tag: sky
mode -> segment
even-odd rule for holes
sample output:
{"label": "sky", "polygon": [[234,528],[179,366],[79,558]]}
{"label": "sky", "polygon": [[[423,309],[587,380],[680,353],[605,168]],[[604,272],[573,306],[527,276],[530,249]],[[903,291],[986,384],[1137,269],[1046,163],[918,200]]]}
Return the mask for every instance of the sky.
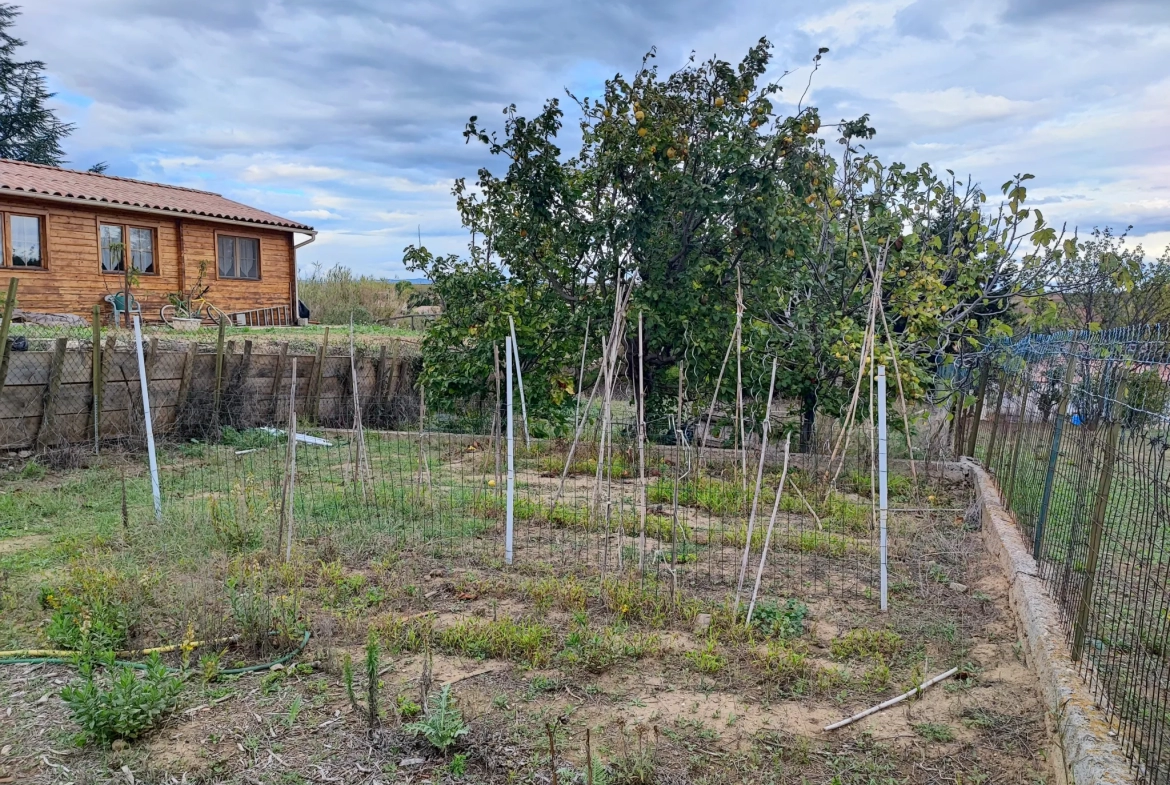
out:
{"label": "sky", "polygon": [[818,46],[830,47],[807,98],[827,122],[869,114],[878,134],[868,147],[885,161],[926,162],[995,189],[1015,173],[1033,173],[1029,196],[1051,222],[1087,233],[1095,226],[1132,227],[1130,239],[1155,257],[1170,243],[1170,3],[1165,0],[727,0],[653,0],[618,2],[514,0],[26,0],[14,33],[28,42],[20,56],[45,61],[57,113],[77,127],[64,145],[71,168],[106,161],[111,174],[204,189],[316,227],[318,239],[298,252],[302,275],[337,263],[377,277],[411,277],[402,264],[402,249],[420,239],[434,253],[460,253],[468,244],[449,192],[456,177],[473,180],[481,165],[502,172],[504,165],[461,137],[471,114],[498,129],[507,103],[531,116],[551,96],[599,94],[606,77],[633,72],[651,46],[663,72],[683,66],[690,55],[738,61],[762,35],[774,43],[774,77],[792,71],[783,81],[789,102],[799,97]]}

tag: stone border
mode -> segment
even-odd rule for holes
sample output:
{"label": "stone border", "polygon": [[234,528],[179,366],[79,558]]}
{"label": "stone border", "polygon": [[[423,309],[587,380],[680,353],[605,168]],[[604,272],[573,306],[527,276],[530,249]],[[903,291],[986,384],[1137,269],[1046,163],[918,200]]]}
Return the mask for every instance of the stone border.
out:
{"label": "stone border", "polygon": [[1042,697],[1056,726],[1065,777],[1075,785],[1135,783],[1135,775],[1123,750],[1111,733],[1111,728],[1084,680],[1080,677],[1068,651],[1058,609],[1039,573],[1038,567],[1011,513],[1003,508],[996,483],[982,467],[970,460],[962,462],[970,474],[980,506],[984,546],[997,560],[1009,581],[1009,599],[1020,624],[1028,663],[1039,678]]}

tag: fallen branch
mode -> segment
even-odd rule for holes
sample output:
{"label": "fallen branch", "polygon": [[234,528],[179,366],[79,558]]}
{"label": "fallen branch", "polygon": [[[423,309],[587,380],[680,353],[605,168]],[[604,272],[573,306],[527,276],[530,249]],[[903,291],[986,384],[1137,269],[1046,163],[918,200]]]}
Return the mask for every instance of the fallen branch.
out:
{"label": "fallen branch", "polygon": [[927,681],[903,694],[872,707],[850,717],[825,727],[824,731],[828,732],[851,724],[870,715],[891,707],[909,698],[919,694],[928,688],[953,676],[960,670],[956,667]]}

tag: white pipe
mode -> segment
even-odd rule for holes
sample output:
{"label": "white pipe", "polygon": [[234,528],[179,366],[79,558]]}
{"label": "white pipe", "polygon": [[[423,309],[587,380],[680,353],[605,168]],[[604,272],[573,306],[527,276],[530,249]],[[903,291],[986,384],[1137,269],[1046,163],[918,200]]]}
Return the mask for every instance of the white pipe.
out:
{"label": "white pipe", "polygon": [[148,456],[151,478],[153,502],[156,520],[162,522],[162,511],[158,469],[149,398],[148,388],[139,315],[134,313],[133,319],[140,384],[147,441]]}
{"label": "white pipe", "polygon": [[515,474],[514,461],[514,428],[513,405],[513,356],[514,350],[512,338],[506,336],[506,359],[507,373],[506,396],[506,433],[507,455],[506,504],[505,540],[505,563],[510,566],[513,561],[514,509]]}
{"label": "white pipe", "polygon": [[888,508],[888,464],[887,453],[888,445],[886,391],[886,366],[879,366],[877,376],[878,430],[879,515],[880,549],[880,611],[888,612],[888,553],[887,530]]}
{"label": "white pipe", "polygon": [[522,409],[522,413],[526,448],[530,447],[530,440],[526,407],[526,402],[523,384],[522,375],[518,353],[518,345],[515,330],[513,317],[508,315],[513,351],[512,357],[515,363],[515,367]]}

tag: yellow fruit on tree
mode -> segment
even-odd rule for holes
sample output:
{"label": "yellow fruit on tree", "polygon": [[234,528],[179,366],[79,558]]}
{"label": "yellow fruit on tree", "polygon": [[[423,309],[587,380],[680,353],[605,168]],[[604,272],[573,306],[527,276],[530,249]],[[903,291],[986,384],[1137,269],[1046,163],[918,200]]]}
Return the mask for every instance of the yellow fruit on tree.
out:
{"label": "yellow fruit on tree", "polygon": [[666,156],[671,159],[675,158],[676,152],[673,147],[666,149]]}
{"label": "yellow fruit on tree", "polygon": [[488,481],[488,486],[490,487],[494,487],[496,486],[496,482],[493,478]]}
{"label": "yellow fruit on tree", "polygon": [[724,97],[720,96],[715,98],[714,105],[717,107],[721,107],[725,104]]}
{"label": "yellow fruit on tree", "polygon": [[753,119],[750,123],[750,127],[755,128],[757,128],[759,124],[758,121],[757,121]]}
{"label": "yellow fruit on tree", "polygon": [[645,113],[640,110],[635,112],[635,120],[642,121],[645,117]]}
{"label": "yellow fruit on tree", "polygon": [[649,131],[644,127],[637,129],[637,134],[641,137],[645,137]]}

